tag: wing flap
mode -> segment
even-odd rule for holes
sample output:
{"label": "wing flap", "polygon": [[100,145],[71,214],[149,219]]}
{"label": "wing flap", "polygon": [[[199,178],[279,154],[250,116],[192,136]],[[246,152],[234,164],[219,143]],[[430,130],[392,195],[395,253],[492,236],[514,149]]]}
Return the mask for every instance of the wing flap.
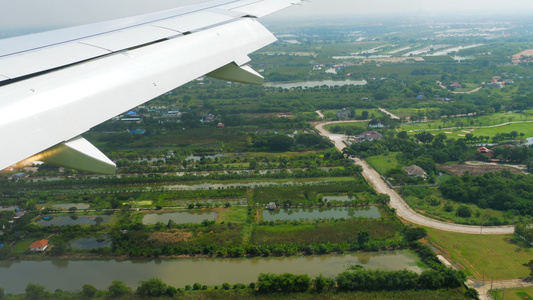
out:
{"label": "wing flap", "polygon": [[168,38],[177,34],[177,32],[168,29],[148,25],[144,26],[141,26],[125,30],[118,31],[107,34],[81,40],[78,43],[90,45],[114,52],[120,51],[135,46],[151,43],[151,42],[163,39]]}
{"label": "wing flap", "polygon": [[244,13],[248,15],[253,16],[259,18],[272,13],[281,9],[291,6],[295,3],[301,0],[267,0],[269,1],[264,1],[252,3],[233,8],[231,10]]}
{"label": "wing flap", "polygon": [[174,18],[172,18],[152,23],[152,25],[177,31],[182,33],[191,31],[225,22],[234,19],[233,17],[227,15],[205,11],[201,11]]}

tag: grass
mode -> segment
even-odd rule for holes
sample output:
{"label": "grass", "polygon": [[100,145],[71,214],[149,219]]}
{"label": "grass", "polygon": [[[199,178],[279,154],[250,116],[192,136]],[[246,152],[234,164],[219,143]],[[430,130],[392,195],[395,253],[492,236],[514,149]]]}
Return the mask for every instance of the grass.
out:
{"label": "grass", "polygon": [[386,155],[382,155],[369,157],[365,159],[378,173],[382,175],[384,174],[391,169],[392,169],[398,166],[398,162],[396,158],[396,155],[400,152],[390,152]]}
{"label": "grass", "polygon": [[[461,203],[446,199],[442,195],[439,189],[431,186],[430,188],[410,188],[403,192],[402,195],[404,199],[413,209],[426,216],[444,221],[450,221],[454,223],[477,225],[486,224],[487,220],[492,217],[498,218],[500,220],[506,220],[512,223],[518,218],[511,213],[490,209],[483,209],[474,204]],[[472,212],[472,216],[468,218],[458,217],[456,214],[457,208],[461,205],[468,206]],[[440,200],[440,204],[434,206],[430,204],[430,197],[433,196]],[[446,204],[452,205],[453,210],[449,212],[444,209]]]}
{"label": "grass", "polygon": [[252,234],[251,243],[258,244],[304,243],[349,242],[357,240],[357,233],[363,230],[369,230],[371,239],[385,239],[393,237],[396,235],[395,225],[390,222],[386,222],[379,220],[357,219],[352,219],[345,221],[339,221],[320,223],[304,223],[297,225],[289,224],[256,226]]}
{"label": "grass", "polygon": [[217,222],[222,222],[243,223],[246,221],[247,215],[247,208],[245,207],[230,207],[232,208],[225,209],[219,208],[221,209],[214,209],[216,210],[218,214],[217,218]]}
{"label": "grass", "polygon": [[530,261],[533,257],[532,247],[514,235],[476,235],[442,231],[431,228],[427,228],[429,235],[429,241],[435,246],[439,248],[447,258],[450,258],[462,266],[468,274],[480,280],[484,278],[486,280],[492,278],[495,280],[520,278],[527,277],[529,273],[528,268],[524,267],[522,264]]}
{"label": "grass", "polygon": [[528,300],[533,299],[533,287],[528,287],[524,288],[520,288],[506,289],[504,293],[503,290],[495,290],[491,292],[491,294],[495,300],[504,300],[502,299],[511,300]]}
{"label": "grass", "polygon": [[286,201],[291,201],[296,203],[307,202],[313,203],[317,201],[320,194],[329,193],[346,193],[350,191],[357,193],[368,192],[370,187],[359,179],[351,184],[335,184],[299,186],[288,186],[272,188],[273,187],[259,187],[254,190],[254,200],[258,203],[265,204],[277,201],[280,203],[284,203]]}

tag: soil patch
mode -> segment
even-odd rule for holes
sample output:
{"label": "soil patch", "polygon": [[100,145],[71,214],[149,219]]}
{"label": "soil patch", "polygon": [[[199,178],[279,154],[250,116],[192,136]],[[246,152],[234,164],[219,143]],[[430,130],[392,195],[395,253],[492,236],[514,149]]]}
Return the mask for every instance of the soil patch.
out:
{"label": "soil patch", "polygon": [[499,172],[505,169],[511,170],[510,171],[515,174],[521,174],[522,172],[515,168],[499,165],[489,165],[481,164],[477,165],[463,164],[454,164],[452,165],[438,165],[438,168],[445,170],[455,175],[461,175],[467,171],[473,175],[481,175],[490,172]]}
{"label": "soil patch", "polygon": [[175,229],[164,232],[156,232],[152,233],[148,239],[148,241],[154,244],[159,245],[170,244],[174,244],[181,241],[185,241],[189,239],[192,235],[192,233],[190,232],[183,232],[179,230]]}

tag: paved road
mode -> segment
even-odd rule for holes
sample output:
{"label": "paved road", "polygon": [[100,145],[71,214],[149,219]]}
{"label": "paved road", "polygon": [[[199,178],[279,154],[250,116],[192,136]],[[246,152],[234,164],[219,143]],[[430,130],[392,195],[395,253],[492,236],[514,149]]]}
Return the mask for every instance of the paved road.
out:
{"label": "paved road", "polygon": [[[446,231],[474,234],[508,234],[514,232],[514,226],[485,226],[463,225],[438,221],[421,215],[412,210],[400,196],[384,182],[379,174],[364,161],[358,158],[350,158],[353,162],[362,166],[363,170],[362,176],[371,184],[378,193],[389,194],[391,201],[390,206],[395,208],[398,216],[408,221],[421,225]],[[318,124],[315,127],[321,134],[330,138],[335,144],[336,148],[340,151],[346,146],[344,143],[345,135],[339,134],[334,134],[323,128],[326,124],[339,123],[343,121],[337,121],[335,122],[327,122]]]}

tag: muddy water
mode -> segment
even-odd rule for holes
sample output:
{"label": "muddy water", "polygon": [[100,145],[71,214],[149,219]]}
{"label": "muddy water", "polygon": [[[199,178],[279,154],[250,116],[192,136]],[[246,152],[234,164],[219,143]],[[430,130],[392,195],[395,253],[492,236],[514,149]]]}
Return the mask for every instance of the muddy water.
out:
{"label": "muddy water", "polygon": [[59,289],[66,291],[78,291],[86,283],[94,285],[97,289],[106,289],[113,280],[122,280],[132,288],[136,288],[140,280],[145,280],[156,277],[173,286],[182,288],[188,284],[192,285],[196,282],[208,285],[219,285],[225,282],[232,284],[239,283],[247,284],[257,280],[257,276],[261,273],[281,273],[288,272],[296,274],[307,274],[313,277],[317,276],[321,273],[325,276],[332,277],[346,270],[347,266],[359,264],[372,269],[379,268],[391,270],[407,269],[420,273],[423,269],[416,265],[419,259],[413,252],[406,250],[368,253],[355,253],[339,255],[278,257],[260,258],[224,259],[208,258],[171,260],[138,260],[118,261],[114,260],[70,261],[66,260],[26,261],[0,261],[0,282],[6,293],[22,293],[29,282],[44,285],[50,292]]}

